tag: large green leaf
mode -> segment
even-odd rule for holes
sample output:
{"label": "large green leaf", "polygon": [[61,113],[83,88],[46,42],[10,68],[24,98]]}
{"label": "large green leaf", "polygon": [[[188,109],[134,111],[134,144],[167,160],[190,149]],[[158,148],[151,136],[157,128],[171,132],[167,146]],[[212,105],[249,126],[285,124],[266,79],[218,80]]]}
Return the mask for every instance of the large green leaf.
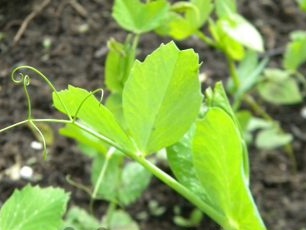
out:
{"label": "large green leaf", "polygon": [[121,179],[119,186],[118,194],[120,203],[121,204],[126,206],[130,204],[140,197],[143,192],[148,186],[151,180],[151,173],[138,163],[136,162],[128,162],[124,167],[122,172]]}
{"label": "large green leaf", "polygon": [[174,143],[179,140],[190,127],[196,118],[200,108],[202,97],[200,90],[200,83],[198,77],[198,70],[199,68],[198,57],[192,49],[180,51],[172,41],[166,45],[162,45],[142,62],[136,61],[131,71],[131,74],[126,83],[123,93],[123,110],[125,119],[131,135],[134,139],[141,153],[150,154]]}
{"label": "large green leaf", "polygon": [[244,177],[243,168],[243,147],[241,143],[239,131],[230,116],[220,108],[210,108],[204,118],[198,122],[193,144],[193,158],[195,170],[202,185],[210,199],[214,201],[213,207],[224,215],[228,220],[224,227],[225,229],[246,230],[262,230],[266,229],[260,217]]}
{"label": "large green leaf", "polygon": [[208,203],[213,203],[209,201],[207,196],[198,178],[193,165],[192,150],[192,143],[193,137],[195,130],[195,125],[193,125],[191,129],[187,132],[181,140],[173,145],[167,148],[167,157],[169,165],[174,174],[178,181],[195,194],[199,197],[204,200]]}
{"label": "large green leaf", "polygon": [[137,34],[147,32],[154,29],[158,27],[166,16],[169,9],[169,5],[166,0],[161,0],[151,1],[143,4],[140,0],[115,0],[113,11],[113,16],[119,25],[125,29],[129,31],[133,32]]}
{"label": "large green leaf", "polygon": [[55,107],[61,112],[66,114],[69,113],[72,117],[76,117],[82,121],[85,125],[91,128],[97,132],[116,142],[123,148],[133,153],[134,148],[133,145],[128,137],[116,120],[113,114],[103,105],[89,92],[83,89],[71,86],[68,86],[68,89],[60,91],[57,94],[53,93],[53,102]]}
{"label": "large green leaf", "polygon": [[290,34],[291,42],[287,45],[285,53],[283,62],[283,66],[287,69],[293,70],[297,70],[300,66],[302,64],[306,62],[306,31],[296,31]]}
{"label": "large green leaf", "polygon": [[208,107],[210,108],[215,107],[220,108],[229,115],[237,128],[239,129],[240,133],[240,140],[241,144],[243,147],[243,155],[244,169],[246,181],[249,181],[249,160],[247,146],[243,138],[244,134],[244,130],[242,129],[238,120],[230,104],[225,92],[222,82],[217,82],[214,89],[208,88],[205,93],[205,101]]}
{"label": "large green leaf", "polygon": [[62,217],[65,212],[69,196],[64,190],[56,188],[45,188],[43,189],[37,186],[33,187],[28,185],[21,190],[15,190],[13,194],[4,204],[1,209],[0,214],[0,230],[31,230],[35,229],[40,230],[50,230],[59,229],[62,225]]}

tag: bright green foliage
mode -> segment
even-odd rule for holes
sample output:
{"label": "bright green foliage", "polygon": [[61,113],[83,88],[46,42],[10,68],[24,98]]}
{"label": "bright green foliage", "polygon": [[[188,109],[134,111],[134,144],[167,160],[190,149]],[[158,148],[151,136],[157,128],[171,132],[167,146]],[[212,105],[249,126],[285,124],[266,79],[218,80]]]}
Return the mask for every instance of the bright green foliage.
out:
{"label": "bright green foliage", "polygon": [[172,7],[172,11],[169,12],[165,21],[156,32],[162,35],[167,35],[177,40],[183,40],[196,33],[198,29],[202,27],[207,20],[213,9],[213,5],[210,0],[191,0],[187,2],[185,1],[180,1],[175,3]]}
{"label": "bright green foliage", "polygon": [[[306,59],[306,31],[296,31],[290,34],[291,42],[287,45],[285,53],[284,58],[283,64],[284,68],[291,70],[297,70],[300,66],[301,64],[305,63]],[[306,6],[306,2],[305,0],[305,4]]]}
{"label": "bright green foliage", "polygon": [[261,52],[264,50],[263,45],[263,41],[261,36],[254,26],[241,16],[238,14],[231,13],[233,14],[229,14],[226,18],[222,18],[218,20],[218,25],[226,34],[237,42],[245,46],[246,47],[256,51]]}
{"label": "bright green foliage", "polygon": [[111,39],[108,43],[109,52],[108,53],[105,65],[105,83],[108,89],[113,93],[121,93],[123,89],[124,84],[130,72],[130,70],[135,59],[135,51],[136,53],[135,47],[132,46],[131,41],[131,37],[129,37],[124,44],[120,43],[113,39]]}
{"label": "bright green foliage", "polygon": [[[76,117],[81,120],[82,123],[89,127],[93,128],[99,133],[116,142],[127,149],[131,151],[133,150],[133,146],[130,140],[120,126],[111,112],[96,99],[94,95],[87,91],[83,89],[71,86],[69,86],[68,89],[58,92],[61,101],[59,99],[57,95],[53,92],[53,101],[54,105],[57,109],[63,113],[67,114],[66,108],[72,117]],[[61,103],[62,101],[65,107]]]}
{"label": "bright green foliage", "polygon": [[180,51],[173,42],[161,46],[157,50],[147,57],[143,63],[136,61],[131,71],[131,74],[126,83],[123,93],[123,108],[125,120],[131,135],[134,139],[141,153],[150,154],[174,143],[179,140],[190,127],[197,116],[199,111],[202,98],[198,76],[199,63],[198,57],[193,50],[188,50]]}
{"label": "bright green foliage", "polygon": [[70,208],[66,216],[65,221],[62,228],[61,229],[65,230],[65,228],[70,227],[76,230],[80,230],[82,229],[86,230],[93,229],[100,229],[98,228],[102,226],[101,225],[97,219],[93,216],[88,213],[84,210],[80,208],[76,207],[71,207],[73,208]]}
{"label": "bright green foliage", "polygon": [[169,5],[166,0],[161,0],[151,1],[147,3],[143,3],[139,0],[115,0],[113,11],[113,16],[119,25],[123,28],[136,34],[144,33],[155,29],[160,26],[162,21],[163,21],[167,14],[169,9]]}
{"label": "bright green foliage", "polygon": [[230,14],[232,13],[236,13],[237,11],[237,9],[236,0],[215,0],[215,5],[217,16],[220,18],[226,17]]}
{"label": "bright green foliage", "polygon": [[143,192],[148,186],[151,180],[151,173],[146,170],[143,166],[136,162],[128,162],[124,167],[121,176],[121,180],[119,186],[118,194],[120,203],[126,206],[132,203],[141,196]]}
{"label": "bright green foliage", "polygon": [[239,131],[236,127],[231,117],[220,108],[210,108],[204,118],[198,122],[193,144],[193,156],[194,166],[199,179],[207,194],[213,202],[212,206],[226,217],[227,223],[224,227],[225,229],[246,230],[259,230],[266,229],[259,215],[255,204],[253,200],[244,177],[243,168],[243,147],[241,143]]}
{"label": "bright green foliage", "polygon": [[0,230],[31,230],[35,229],[40,230],[40,229],[49,230],[59,229],[62,225],[62,217],[65,212],[69,196],[64,190],[56,188],[45,188],[43,189],[37,186],[33,187],[28,185],[20,191],[16,189],[13,194],[4,204],[1,209],[0,214]]}
{"label": "bright green foliage", "polygon": [[245,54],[244,48],[240,43],[236,41],[232,38],[223,30],[221,20],[216,23],[212,21],[210,21],[209,26],[210,31],[216,43],[218,48],[222,50],[224,53],[230,57],[235,60],[242,60]]}
{"label": "bright green foliage", "polygon": [[278,69],[266,69],[264,72],[265,81],[263,81],[258,85],[258,89],[259,93],[263,99],[271,103],[279,105],[286,104],[293,104],[298,103],[302,101],[302,96],[299,90],[297,82],[293,77],[290,72],[283,71]]}
{"label": "bright green foliage", "polygon": [[210,107],[216,107],[220,108],[230,116],[235,125],[238,129],[240,134],[240,141],[243,148],[243,161],[244,167],[245,179],[248,183],[249,179],[249,161],[247,147],[245,142],[243,138],[245,133],[245,132],[241,127],[237,118],[229,102],[222,84],[221,82],[217,82],[213,91],[210,87],[207,89],[205,93],[207,106]]}

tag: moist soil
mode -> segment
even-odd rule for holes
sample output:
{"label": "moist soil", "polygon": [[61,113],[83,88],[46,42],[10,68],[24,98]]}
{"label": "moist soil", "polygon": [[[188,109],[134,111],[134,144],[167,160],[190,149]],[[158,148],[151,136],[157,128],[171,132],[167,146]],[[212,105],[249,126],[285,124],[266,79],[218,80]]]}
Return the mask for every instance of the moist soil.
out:
{"label": "moist soil", "polygon": [[[26,5],[23,0],[0,0],[0,129],[25,119],[27,115],[26,99],[21,86],[16,86],[9,77],[12,68],[21,65],[30,65],[38,68],[53,82],[57,89],[64,89],[70,84],[92,90],[104,86],[104,66],[107,50],[107,41],[112,37],[123,42],[127,34],[114,21],[111,16],[112,1],[103,0],[79,1],[58,0],[44,1],[27,1]],[[291,160],[283,149],[263,151],[250,146],[251,169],[252,171],[251,188],[259,209],[268,228],[272,230],[301,230],[306,228],[306,121],[301,112],[306,109],[306,102],[296,105],[279,107],[263,104],[265,109],[275,118],[279,120],[283,128],[294,135],[293,147],[297,164],[296,171]],[[0,134],[0,206],[12,193],[14,189],[20,188],[29,183],[45,186],[61,186],[71,193],[70,205],[75,205],[88,209],[89,197],[86,193],[67,182],[66,176],[70,175],[73,180],[86,186],[90,186],[90,160],[84,156],[74,142],[57,134],[59,126],[49,126],[54,134],[53,144],[49,148],[49,160],[42,160],[42,150],[37,150],[32,146],[35,136],[27,126],[19,127]],[[306,28],[306,15],[300,12],[294,1],[288,0],[278,1],[274,0],[242,1],[239,2],[239,11],[256,26],[262,34],[266,43],[266,53],[270,58],[270,67],[280,67],[283,49],[288,41],[290,31]],[[129,212],[144,230],[164,230],[185,229],[174,224],[173,220],[175,207],[180,206],[183,216],[188,217],[193,208],[189,203],[157,180],[153,179],[149,188],[139,201],[127,208]],[[177,44],[181,48],[194,47],[203,62],[202,69],[208,77],[204,87],[227,78],[228,71],[224,57],[219,53],[193,38]],[[38,78],[33,77],[29,91],[31,95],[34,117],[61,117],[52,107],[50,91],[47,85]],[[141,60],[161,44],[170,40],[150,34],[142,37],[138,57]],[[18,172],[24,164],[33,167],[34,175],[31,180],[20,178]],[[13,42],[18,30],[29,14],[37,14],[28,24],[19,40]],[[205,217],[200,225],[189,229],[203,229],[212,230],[220,228]],[[153,200],[166,210],[162,215],[155,215],[150,211],[149,203]],[[106,211],[106,203],[98,201],[95,205],[95,215],[100,218]],[[147,212],[147,218],[139,219],[140,212]],[[43,10],[38,10],[43,3],[47,3]],[[167,166],[160,165],[167,171]]]}

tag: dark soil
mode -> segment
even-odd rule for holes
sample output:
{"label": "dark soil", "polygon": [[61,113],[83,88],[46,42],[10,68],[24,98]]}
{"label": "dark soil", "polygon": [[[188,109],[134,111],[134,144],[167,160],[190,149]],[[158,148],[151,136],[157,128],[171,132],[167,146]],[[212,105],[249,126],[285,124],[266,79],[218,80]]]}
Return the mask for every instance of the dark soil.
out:
{"label": "dark soil", "polygon": [[[107,50],[106,45],[108,39],[114,37],[120,41],[124,40],[126,33],[117,26],[111,16],[112,1],[106,0],[78,1],[83,8],[77,11],[68,1],[52,0],[29,24],[19,42],[14,43],[13,39],[24,19],[44,1],[27,1],[27,5],[21,0],[0,0],[0,32],[5,37],[0,40],[0,128],[4,127],[26,118],[27,109],[26,102],[22,87],[14,85],[9,76],[13,67],[24,64],[36,67],[49,77],[58,90],[65,88],[70,84],[92,90],[103,86],[104,64]],[[306,102],[295,106],[277,107],[265,106],[271,115],[279,120],[284,128],[294,135],[293,147],[297,161],[297,172],[294,172],[291,161],[283,150],[263,151],[254,148],[250,150],[252,173],[252,182],[251,187],[260,211],[269,230],[301,230],[306,228],[306,121],[301,115],[302,109],[306,107]],[[49,148],[49,159],[43,162],[41,150],[35,150],[30,146],[35,137],[28,127],[21,127],[0,134],[0,205],[5,201],[15,188],[19,188],[30,182],[24,179],[14,178],[14,172],[24,165],[30,165],[34,170],[33,184],[60,186],[72,193],[71,203],[88,209],[89,198],[87,194],[71,185],[64,178],[70,174],[73,180],[86,185],[90,185],[90,160],[81,154],[75,143],[62,137],[57,134],[58,126],[51,126],[55,134],[54,144]],[[271,66],[280,66],[281,52],[288,41],[290,31],[306,28],[306,14],[302,14],[295,5],[295,1],[289,0],[277,1],[273,0],[244,1],[240,0],[240,12],[257,26],[264,37],[266,42],[267,54],[271,55]],[[189,203],[154,178],[149,189],[137,203],[127,208],[137,221],[137,214],[142,211],[149,211],[148,204],[150,200],[154,200],[167,209],[162,216],[149,215],[147,220],[138,220],[142,230],[163,230],[182,229],[173,223],[174,206],[180,205],[184,215],[188,216],[193,207]],[[218,53],[194,39],[178,43],[181,48],[194,47],[203,61],[203,71],[209,74],[209,82],[227,78],[228,72],[224,58]],[[45,83],[34,77],[30,90],[34,115],[38,117],[47,117],[60,116],[52,109],[50,91]],[[141,40],[139,55],[140,59],[159,46],[160,42],[168,40],[152,35],[146,35]],[[220,229],[213,223],[206,219],[196,229]],[[106,205],[102,202],[96,204],[97,216],[103,216]],[[52,42],[49,48],[43,46],[48,41]]]}

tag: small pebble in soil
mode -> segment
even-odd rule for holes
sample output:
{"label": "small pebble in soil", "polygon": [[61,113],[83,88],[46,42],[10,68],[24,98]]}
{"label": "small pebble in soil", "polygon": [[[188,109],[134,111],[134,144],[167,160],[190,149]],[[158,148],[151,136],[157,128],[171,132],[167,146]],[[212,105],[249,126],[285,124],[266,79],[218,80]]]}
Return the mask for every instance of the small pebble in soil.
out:
{"label": "small pebble in soil", "polygon": [[301,109],[301,113],[300,111],[302,117],[305,119],[306,119],[306,106],[305,106]]}
{"label": "small pebble in soil", "polygon": [[31,144],[31,148],[35,150],[42,150],[43,146],[42,143],[41,143],[37,141],[32,141]]}
{"label": "small pebble in soil", "polygon": [[23,166],[20,170],[20,177],[24,179],[31,179],[33,175],[33,169],[31,167],[27,166]]}

